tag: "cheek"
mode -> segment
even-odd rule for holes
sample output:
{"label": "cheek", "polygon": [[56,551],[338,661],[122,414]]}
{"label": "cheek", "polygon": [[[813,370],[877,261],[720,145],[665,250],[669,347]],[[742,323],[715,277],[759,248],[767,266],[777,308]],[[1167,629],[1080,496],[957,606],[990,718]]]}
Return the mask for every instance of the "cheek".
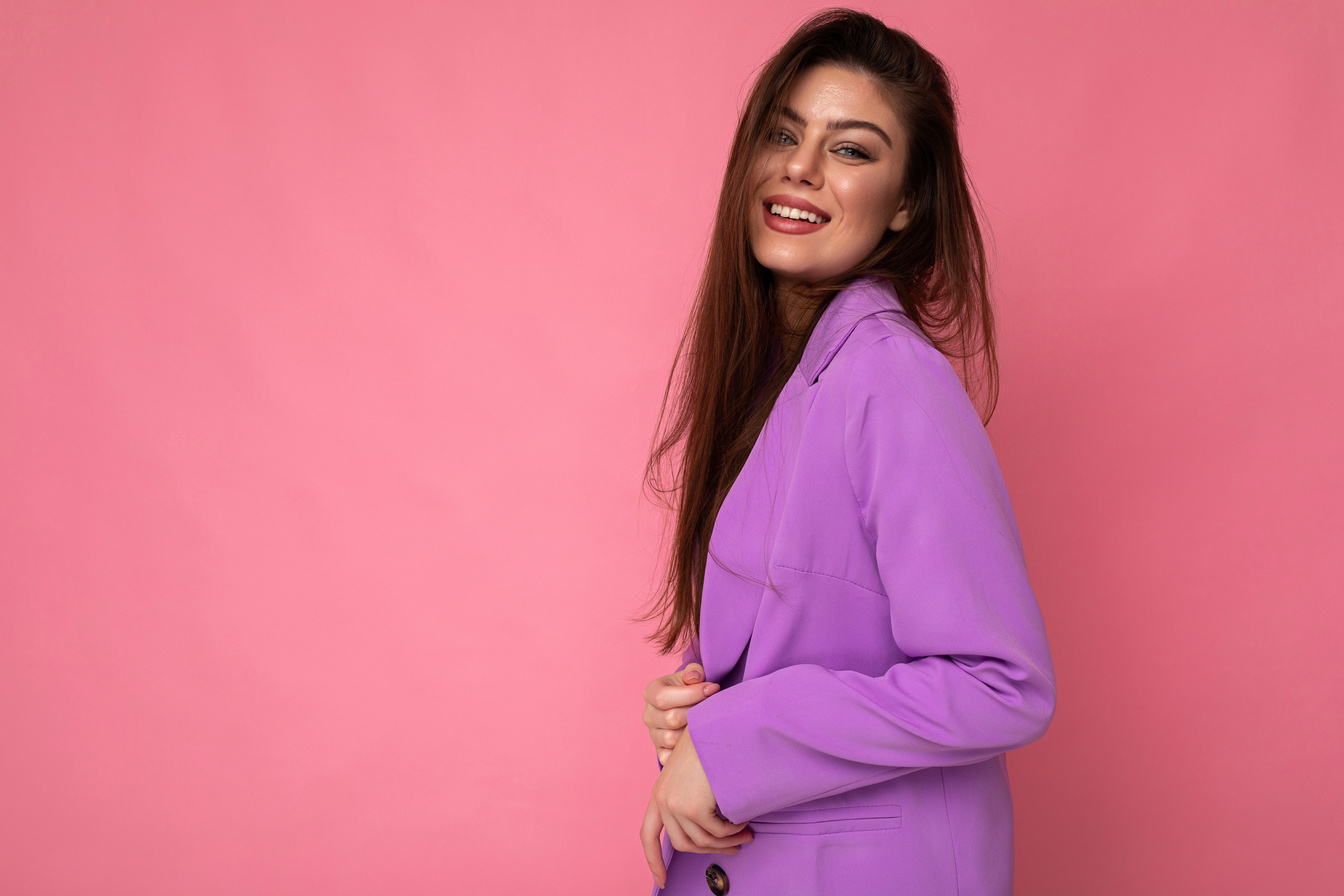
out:
{"label": "cheek", "polygon": [[884,218],[886,205],[885,198],[874,185],[858,182],[845,184],[843,194],[838,190],[851,229],[857,236],[861,235],[865,238],[884,229],[887,222]]}
{"label": "cheek", "polygon": [[881,218],[885,199],[877,184],[870,184],[858,181],[845,185],[845,207],[853,211],[853,220],[866,230],[871,230],[877,220]]}
{"label": "cheek", "polygon": [[774,173],[774,165],[772,165],[772,157],[768,155],[763,155],[758,157],[750,175],[754,190],[759,191],[764,184],[769,181]]}

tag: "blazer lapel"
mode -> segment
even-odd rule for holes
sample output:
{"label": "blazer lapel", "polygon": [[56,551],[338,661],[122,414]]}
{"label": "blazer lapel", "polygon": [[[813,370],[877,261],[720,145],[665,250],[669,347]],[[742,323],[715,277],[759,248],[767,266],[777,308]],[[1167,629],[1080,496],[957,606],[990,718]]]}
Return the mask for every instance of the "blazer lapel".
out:
{"label": "blazer lapel", "polygon": [[780,490],[792,465],[807,392],[860,320],[882,312],[902,312],[891,288],[871,277],[854,282],[835,296],[816,324],[796,370],[780,394],[745,463],[721,505],[711,537],[701,605],[700,654],[708,681],[721,681],[738,662],[752,637],[766,584],[766,575],[779,520],[774,508],[785,504]]}
{"label": "blazer lapel", "polygon": [[781,430],[785,421],[778,411],[796,395],[796,374],[781,393],[746,461],[720,507],[710,541],[701,606],[701,654],[708,681],[721,681],[737,662],[750,639],[765,585],[769,551],[778,522],[773,511],[783,470],[781,453],[789,440]]}

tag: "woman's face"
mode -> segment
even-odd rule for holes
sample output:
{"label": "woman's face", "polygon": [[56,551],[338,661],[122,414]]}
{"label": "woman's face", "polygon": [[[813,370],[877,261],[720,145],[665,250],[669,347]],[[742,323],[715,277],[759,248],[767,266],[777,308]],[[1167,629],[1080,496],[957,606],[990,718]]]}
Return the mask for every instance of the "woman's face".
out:
{"label": "woman's face", "polygon": [[749,238],[756,259],[774,274],[775,283],[784,287],[840,275],[858,265],[875,248],[886,230],[903,230],[910,216],[901,192],[907,138],[891,106],[871,77],[831,65],[817,65],[799,73],[780,118],[772,123],[755,168],[755,204],[748,209]]}

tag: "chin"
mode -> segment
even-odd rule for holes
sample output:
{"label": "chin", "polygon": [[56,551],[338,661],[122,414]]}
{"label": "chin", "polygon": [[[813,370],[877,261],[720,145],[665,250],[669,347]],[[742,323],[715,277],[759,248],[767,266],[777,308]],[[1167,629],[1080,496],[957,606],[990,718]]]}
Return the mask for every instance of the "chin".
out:
{"label": "chin", "polygon": [[812,268],[802,268],[785,265],[773,265],[762,263],[777,280],[781,278],[808,284],[835,276],[838,272],[834,272]]}
{"label": "chin", "polygon": [[806,281],[817,279],[817,273],[813,266],[802,264],[795,258],[787,257],[781,258],[771,254],[763,254],[754,253],[756,260],[776,277],[782,277],[795,280]]}
{"label": "chin", "polygon": [[811,283],[841,275],[847,268],[838,266],[834,263],[819,263],[820,259],[802,259],[791,253],[781,255],[767,252],[753,254],[757,261],[777,278],[784,278],[805,283]]}

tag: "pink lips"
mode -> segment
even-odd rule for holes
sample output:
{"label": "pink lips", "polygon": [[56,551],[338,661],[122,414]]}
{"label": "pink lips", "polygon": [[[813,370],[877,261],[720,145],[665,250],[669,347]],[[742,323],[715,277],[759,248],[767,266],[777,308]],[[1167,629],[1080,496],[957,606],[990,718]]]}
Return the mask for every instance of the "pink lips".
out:
{"label": "pink lips", "polygon": [[[829,220],[828,216],[820,209],[810,203],[795,197],[780,194],[767,197],[763,200],[762,208],[766,225],[775,231],[791,234],[805,234],[815,232],[823,228]],[[806,220],[798,220],[776,216],[770,213],[770,206],[776,204],[813,213],[825,220],[816,223]]]}

